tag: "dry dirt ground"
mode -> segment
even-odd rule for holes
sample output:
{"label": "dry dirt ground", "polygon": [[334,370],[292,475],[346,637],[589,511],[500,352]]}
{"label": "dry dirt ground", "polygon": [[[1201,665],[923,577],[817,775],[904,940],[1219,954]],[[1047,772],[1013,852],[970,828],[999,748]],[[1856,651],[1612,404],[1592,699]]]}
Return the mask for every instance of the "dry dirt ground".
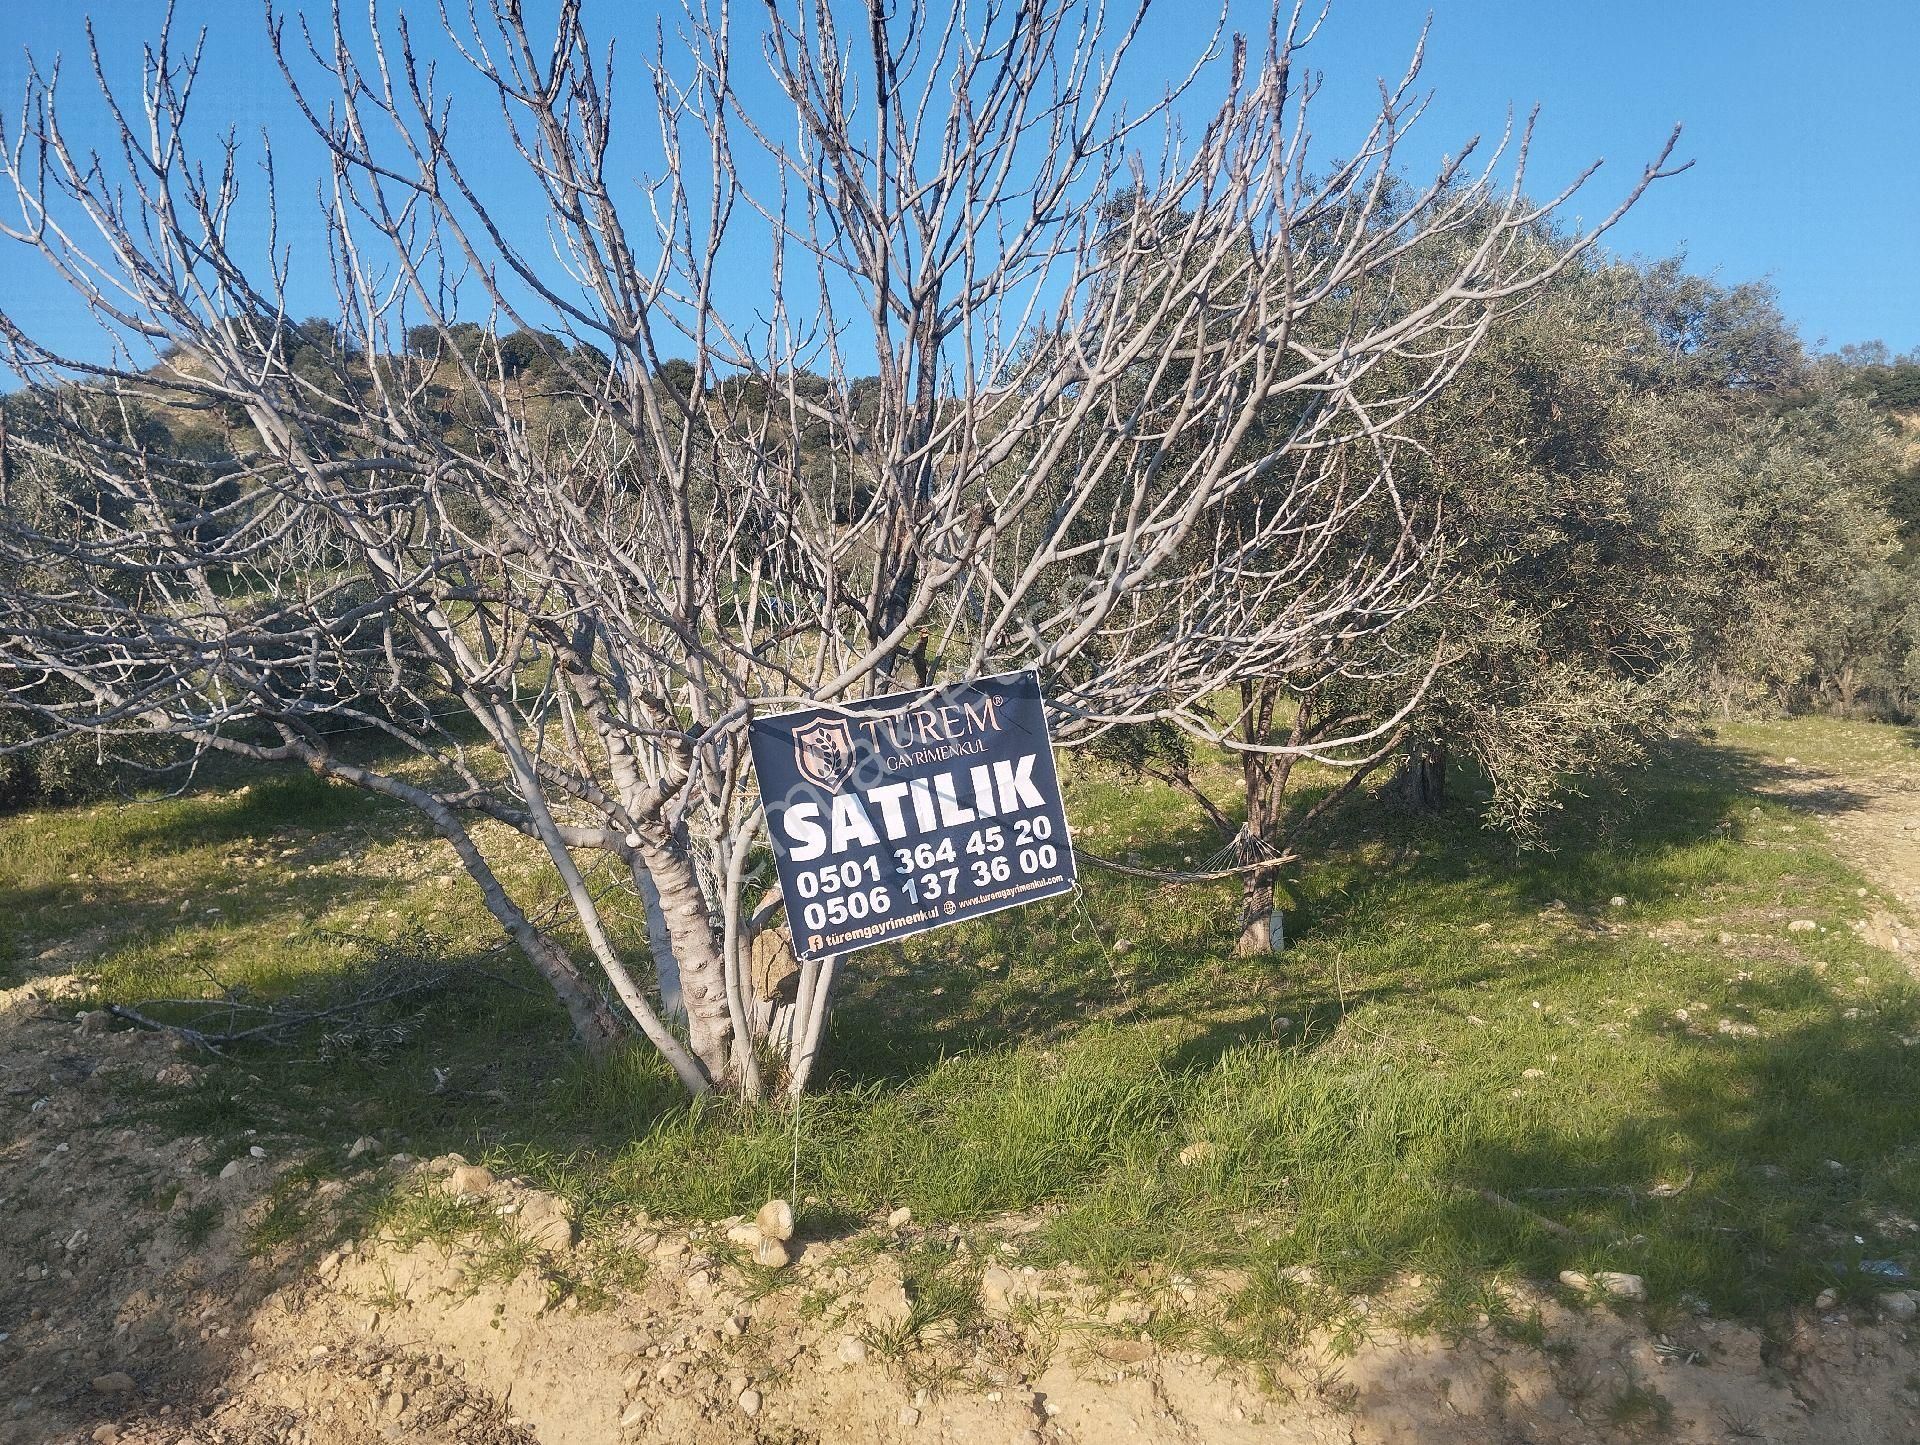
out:
{"label": "dry dirt ground", "polygon": [[1920,920],[1920,765],[1909,764],[1843,777],[1790,757],[1778,770],[1778,780],[1767,791],[1822,818],[1842,854],[1900,902],[1907,915],[1906,921],[1885,910],[1877,910],[1861,930],[1868,941],[1901,954],[1920,978],[1920,932],[1907,920]]}
{"label": "dry dirt ground", "polygon": [[[186,1086],[194,1067],[154,1037],[77,1022],[71,973],[0,995],[0,1445],[119,1440],[127,1445],[346,1445],[390,1439],[440,1445],[550,1445],[871,1442],[875,1445],[1101,1445],[1105,1442],[1576,1442],[1645,1437],[1685,1441],[1920,1442],[1920,1328],[1805,1311],[1778,1335],[1704,1317],[1655,1333],[1631,1309],[1577,1308],[1548,1288],[1515,1298],[1521,1317],[1537,1307],[1549,1346],[1489,1329],[1462,1343],[1383,1330],[1346,1351],[1318,1339],[1270,1377],[1161,1342],[1151,1312],[1184,1302],[1203,1310],[1219,1282],[1166,1280],[1158,1298],[1111,1302],[1067,1273],[1029,1274],[1012,1254],[990,1268],[989,1324],[955,1339],[930,1326],[905,1353],[888,1346],[912,1334],[900,1260],[914,1226],[797,1243],[795,1261],[765,1290],[734,1264],[724,1240],[653,1229],[639,1219],[598,1244],[646,1261],[645,1279],[607,1306],[589,1310],[544,1282],[574,1249],[563,1227],[515,1279],[470,1279],[462,1251],[370,1238],[326,1254],[249,1255],[245,1242],[286,1165],[270,1156],[211,1179],[205,1145],[104,1123],[129,1075],[152,1087]],[[1920,916],[1920,778],[1889,775],[1867,784],[1789,765],[1779,790],[1829,819],[1843,847]],[[449,1166],[366,1156],[308,1190],[316,1220],[350,1197],[354,1178],[406,1175],[407,1188],[445,1190]],[[533,1217],[545,1199],[498,1180],[476,1207]],[[1920,947],[1907,923],[1886,913],[1865,926],[1920,967]]]}

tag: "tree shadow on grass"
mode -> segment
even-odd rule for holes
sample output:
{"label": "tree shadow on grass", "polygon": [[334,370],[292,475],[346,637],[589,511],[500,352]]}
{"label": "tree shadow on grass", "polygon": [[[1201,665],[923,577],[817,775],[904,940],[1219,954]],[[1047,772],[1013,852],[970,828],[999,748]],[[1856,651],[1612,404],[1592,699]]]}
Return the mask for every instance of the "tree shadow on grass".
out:
{"label": "tree shadow on grass", "polygon": [[[389,889],[392,881],[355,867],[358,841],[426,835],[393,806],[303,774],[255,768],[236,792],[207,789],[196,795],[105,804],[34,818],[35,835],[15,834],[14,845],[34,866],[0,870],[0,934],[13,958],[0,957],[0,975],[11,984],[96,965],[103,956],[131,948],[169,949],[207,928],[209,916],[226,926],[255,924],[301,913],[316,902],[332,908],[374,898]],[[243,867],[241,861],[195,857],[197,851],[248,843],[294,847],[298,855],[271,868]],[[177,876],[162,886],[142,865],[156,860],[176,866]],[[294,885],[290,868],[318,873]]]}
{"label": "tree shadow on grass", "polygon": [[[329,867],[315,880],[309,905],[291,905],[281,883],[248,877],[221,890],[216,928],[210,928],[205,896],[189,895],[184,911],[177,896],[158,897],[142,882],[90,883],[83,907],[72,906],[69,891],[55,884],[0,886],[0,911],[13,920],[14,954],[11,964],[0,964],[0,982],[9,987],[80,970],[99,973],[116,988],[127,966],[145,973],[153,961],[186,951],[214,958],[216,977],[227,973],[217,962],[235,945],[227,930],[246,930],[303,917],[308,907],[342,908],[374,902],[390,894],[391,881],[341,865]],[[255,959],[289,987],[299,986],[303,970],[284,966],[270,954]],[[303,924],[309,943],[317,931]]]}
{"label": "tree shadow on grass", "polygon": [[[827,1060],[840,1086],[902,1085],[964,1050],[1055,1043],[1091,1021],[1200,1023],[1203,1035],[1182,1047],[1182,1062],[1201,1066],[1237,1044],[1278,1035],[1323,1033],[1340,1011],[1419,988],[1419,968],[1398,969],[1392,978],[1338,978],[1339,952],[1366,957],[1398,932],[1440,943],[1478,928],[1496,941],[1535,925],[1543,909],[1563,909],[1567,931],[1601,933],[1620,916],[1610,899],[1623,895],[1638,906],[1692,889],[1695,850],[1746,841],[1753,802],[1792,773],[1749,752],[1711,742],[1682,740],[1661,748],[1637,776],[1637,793],[1604,792],[1573,799],[1541,848],[1523,849],[1481,824],[1485,782],[1465,773],[1460,796],[1439,814],[1414,816],[1376,792],[1357,798],[1325,840],[1325,850],[1296,882],[1287,924],[1293,948],[1263,959],[1235,959],[1230,950],[1238,901],[1234,883],[1155,885],[1085,868],[1082,893],[927,935],[901,951],[867,950],[847,957]],[[1189,810],[1139,851],[1146,865],[1177,869],[1215,842],[1212,829]],[[1483,952],[1476,972],[1451,972],[1453,987],[1516,973],[1524,964]],[[1835,789],[1829,807],[1862,806],[1866,797]],[[1169,812],[1183,806],[1164,789]]]}
{"label": "tree shadow on grass", "polygon": [[[1659,1082],[1653,1107],[1598,1133],[1572,1135],[1554,1127],[1467,1131],[1440,1176],[1453,1187],[1403,1218],[1382,1252],[1393,1258],[1450,1257],[1491,1271],[1514,1270],[1551,1279],[1560,1269],[1617,1270],[1642,1275],[1656,1305],[1704,1301],[1716,1312],[1750,1317],[1791,1304],[1808,1304],[1827,1286],[1859,1304],[1920,1274],[1920,1114],[1910,1106],[1920,1086],[1920,1052],[1901,1043],[1919,1025],[1909,1000],[1904,1017],[1850,1020],[1835,1013],[1758,1040],[1709,1035],[1687,1040],[1685,1061]],[[1560,1236],[1541,1219],[1572,1232]]]}

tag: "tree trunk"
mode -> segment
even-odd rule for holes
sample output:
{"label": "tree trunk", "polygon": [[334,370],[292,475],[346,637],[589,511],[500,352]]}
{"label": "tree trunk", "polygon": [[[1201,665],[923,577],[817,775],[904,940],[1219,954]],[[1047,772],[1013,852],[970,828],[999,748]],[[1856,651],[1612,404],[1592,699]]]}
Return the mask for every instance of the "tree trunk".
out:
{"label": "tree trunk", "polygon": [[[1244,752],[1241,759],[1246,807],[1245,833],[1254,848],[1270,850],[1279,821],[1286,776],[1292,759],[1270,753]],[[1274,913],[1279,867],[1259,869],[1243,876],[1239,931],[1234,950],[1235,956],[1258,956],[1275,951]],[[1263,694],[1253,720],[1262,741],[1271,728],[1273,697]]]}
{"label": "tree trunk", "polygon": [[1446,801],[1448,750],[1443,740],[1416,738],[1410,742],[1394,785],[1409,810],[1421,813],[1438,812]]}
{"label": "tree trunk", "polygon": [[1246,875],[1242,887],[1242,902],[1239,933],[1234,950],[1235,956],[1256,956],[1273,952],[1284,945],[1283,928],[1276,928],[1279,919],[1275,906],[1278,869],[1259,871]]}
{"label": "tree trunk", "polygon": [[[552,815],[533,762],[515,732],[513,719],[502,709],[495,714],[496,736],[513,772],[517,789],[525,802],[534,827],[562,881],[592,951],[630,1015],[670,1063],[689,1092],[700,1094],[725,1075],[704,1060],[692,1058],[660,1017],[626,967],[605,930],[604,921],[583,876]],[[704,900],[699,915],[704,920]]]}
{"label": "tree trunk", "polygon": [[787,1092],[797,1100],[806,1090],[819,1054],[820,1045],[830,1011],[831,990],[839,959],[836,954],[820,960],[810,989],[804,989],[796,1004],[794,1041],[790,1058],[790,1070]]}
{"label": "tree trunk", "polygon": [[684,1012],[678,961],[674,953],[672,935],[664,913],[658,888],[645,864],[636,856],[632,861],[631,872],[645,908],[650,951],[655,964],[657,990],[661,1001],[661,1013],[669,1022]]}
{"label": "tree trunk", "polygon": [[582,1046],[591,1054],[602,1055],[615,1043],[632,1035],[602,995],[584,979],[565,950],[557,942],[527,925],[523,933],[509,924],[508,930],[566,1008]]}
{"label": "tree trunk", "polygon": [[672,943],[672,955],[678,965],[681,1003],[687,1016],[689,1045],[717,1086],[733,1083],[732,1047],[734,1023],[729,1003],[723,952],[710,925],[706,899],[687,859],[678,850],[659,846],[644,837],[641,844],[642,859],[658,894],[660,912]]}

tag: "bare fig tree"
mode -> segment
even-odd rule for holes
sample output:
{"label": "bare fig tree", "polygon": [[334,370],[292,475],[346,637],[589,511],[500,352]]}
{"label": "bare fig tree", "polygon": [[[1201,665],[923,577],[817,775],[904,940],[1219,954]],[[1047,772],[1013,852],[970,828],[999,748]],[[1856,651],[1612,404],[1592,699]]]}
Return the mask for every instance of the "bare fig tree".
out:
{"label": "bare fig tree", "polygon": [[[6,443],[9,504],[0,534],[0,687],[37,737],[171,733],[198,748],[298,766],[412,806],[451,844],[497,920],[550,983],[591,1048],[640,1029],[691,1091],[803,1089],[827,1018],[834,966],[805,964],[783,997],[755,984],[779,914],[744,742],[754,714],[1024,667],[1041,671],[1064,742],[1143,722],[1227,737],[1212,700],[1252,669],[1306,672],[1339,637],[1418,603],[1431,562],[1431,520],[1407,514],[1385,544],[1354,551],[1339,540],[1390,483],[1394,420],[1453,374],[1494,311],[1541,283],[1556,265],[1515,247],[1542,212],[1519,199],[1524,138],[1479,162],[1471,145],[1412,193],[1394,180],[1395,145],[1417,112],[1413,67],[1340,156],[1309,154],[1308,23],[1297,12],[1255,48],[1217,33],[1171,81],[1135,52],[1141,22],[1077,0],[885,7],[694,4],[665,28],[616,109],[614,50],[590,41],[578,0],[538,27],[515,0],[492,0],[419,36],[406,15],[321,27],[268,10],[270,47],[307,135],[281,153],[320,151],[318,230],[296,230],[272,145],[234,139],[200,154],[188,119],[202,52],[159,35],[136,94],[117,93],[95,55],[96,95],[119,132],[109,155],[75,149],[56,71],[36,70],[3,138],[9,235],[92,308],[111,357],[64,355],[0,316],[9,363],[34,384]],[[558,923],[510,886],[486,820],[543,849],[567,901]],[[335,302],[323,324],[297,322],[291,297],[324,270]],[[1402,295],[1393,278],[1442,242],[1455,264]],[[1384,403],[1364,383],[1389,358],[1417,378]],[[511,164],[541,204],[495,184]]]}

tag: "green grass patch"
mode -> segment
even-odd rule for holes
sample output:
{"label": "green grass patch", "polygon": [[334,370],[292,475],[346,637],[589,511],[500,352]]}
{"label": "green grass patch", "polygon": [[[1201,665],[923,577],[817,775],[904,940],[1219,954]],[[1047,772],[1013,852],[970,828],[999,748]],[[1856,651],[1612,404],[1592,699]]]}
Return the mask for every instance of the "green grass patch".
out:
{"label": "green grass patch", "polygon": [[[402,1009],[376,1046],[336,1049],[319,1036],[215,1065],[196,1089],[128,1102],[169,1129],[338,1156],[357,1133],[424,1155],[455,1148],[569,1194],[588,1227],[627,1208],[696,1221],[750,1211],[798,1178],[803,1230],[828,1231],[905,1204],[920,1223],[979,1226],[1004,1213],[1039,1214],[1018,1261],[1074,1263],[1133,1289],[1182,1271],[1231,1266],[1248,1279],[1223,1351],[1272,1355],[1340,1316],[1342,1299],[1421,1274],[1421,1328],[1538,1330],[1500,1307],[1500,1284],[1574,1268],[1643,1274],[1656,1312],[1696,1307],[1757,1319],[1832,1285],[1864,1300],[1889,1262],[1920,1275],[1912,1221],[1920,1214],[1920,991],[1897,959],[1860,943],[1846,926],[1871,906],[1815,821],[1773,797],[1785,755],[1856,773],[1913,762],[1913,738],[1899,729],[1807,721],[1742,725],[1666,751],[1620,794],[1571,804],[1547,852],[1520,853],[1476,826],[1470,802],[1420,820],[1366,798],[1294,888],[1289,950],[1269,960],[1230,956],[1237,900],[1227,885],[1161,886],[1089,873],[1084,894],[853,956],[829,1041],[825,1086],[799,1109],[687,1102],[643,1049],[593,1063],[569,1051],[564,1020],[498,938],[450,860],[398,813],[306,779],[277,779],[158,803],[49,812],[0,821],[0,906],[20,974],[56,967],[39,955],[86,935],[104,997],[204,996],[218,986],[277,996],[335,976],[367,951],[426,929],[459,983]],[[1089,847],[1177,865],[1214,849],[1197,816],[1169,792],[1069,768],[1069,811]],[[488,1223],[424,1194],[388,1220],[418,1238],[480,1238]],[[1623,1428],[1659,1429],[1656,1402],[1622,1397]],[[540,862],[490,836],[502,864],[537,884]],[[943,1319],[944,1285],[930,1277],[916,1340]],[[503,1239],[481,1271],[515,1266]],[[294,1233],[293,1204],[264,1229]]]}

